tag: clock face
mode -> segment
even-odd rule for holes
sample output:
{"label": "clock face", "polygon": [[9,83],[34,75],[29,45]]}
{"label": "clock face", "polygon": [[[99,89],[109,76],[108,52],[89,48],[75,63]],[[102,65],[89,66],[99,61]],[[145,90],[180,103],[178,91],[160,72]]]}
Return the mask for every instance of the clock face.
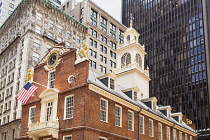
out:
{"label": "clock face", "polygon": [[58,58],[58,54],[57,53],[53,53],[49,56],[48,60],[47,64],[48,62],[48,67],[53,67],[56,63]]}

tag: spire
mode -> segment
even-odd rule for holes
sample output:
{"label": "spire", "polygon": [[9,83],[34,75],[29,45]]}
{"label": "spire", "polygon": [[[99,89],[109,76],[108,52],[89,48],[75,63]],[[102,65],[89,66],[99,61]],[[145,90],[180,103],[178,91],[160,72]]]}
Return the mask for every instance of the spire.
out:
{"label": "spire", "polygon": [[134,19],[131,13],[130,18],[130,28],[132,28],[133,24],[133,19]]}

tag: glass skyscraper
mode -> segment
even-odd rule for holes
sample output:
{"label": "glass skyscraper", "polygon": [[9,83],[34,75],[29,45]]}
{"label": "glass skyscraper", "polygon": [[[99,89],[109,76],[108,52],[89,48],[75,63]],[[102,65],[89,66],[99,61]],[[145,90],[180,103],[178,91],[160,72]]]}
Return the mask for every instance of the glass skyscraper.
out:
{"label": "glass skyscraper", "polygon": [[133,26],[141,35],[138,42],[145,44],[147,54],[145,67],[149,65],[150,71],[150,96],[156,96],[159,101],[160,105],[171,105],[174,111],[180,111],[196,124],[197,130],[199,134],[198,139],[203,140],[210,140],[210,93],[209,89],[210,85],[209,81],[210,75],[210,58],[209,60],[210,52],[210,10],[210,0],[122,0],[122,21],[124,25],[129,26],[129,22],[130,14],[132,14],[134,18],[134,24]]}

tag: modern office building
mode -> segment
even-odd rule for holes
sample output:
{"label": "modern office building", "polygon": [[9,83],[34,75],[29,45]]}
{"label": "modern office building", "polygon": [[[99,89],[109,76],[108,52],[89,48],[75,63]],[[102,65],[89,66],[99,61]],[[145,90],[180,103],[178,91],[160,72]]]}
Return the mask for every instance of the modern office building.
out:
{"label": "modern office building", "polygon": [[[20,3],[22,0],[0,0],[0,28],[1,26],[12,13],[15,9]],[[61,1],[57,0],[49,0],[49,2],[53,5],[58,8],[61,4]]]}
{"label": "modern office building", "polygon": [[[36,66],[34,72],[33,81],[35,81],[34,85],[39,87],[33,97],[29,100],[27,104],[23,105],[22,114],[24,114],[21,121],[21,131],[19,140],[171,140],[196,140],[196,132],[185,123],[181,113],[172,113],[170,106],[157,107],[157,99],[154,97],[148,98],[149,79],[148,74],[148,70],[142,68],[145,53],[144,46],[140,45],[137,38],[138,34],[133,28],[129,28],[125,34],[125,39],[129,38],[117,51],[117,60],[118,64],[115,73],[100,75],[90,69],[88,57],[75,57],[80,56],[75,49],[62,46],[53,47]],[[146,95],[140,99],[137,95],[143,93]],[[39,85],[49,85],[47,87]]]}
{"label": "modern office building", "polygon": [[159,104],[164,105],[170,104],[175,111],[180,111],[197,124],[197,131],[201,134],[197,137],[201,140],[210,140],[210,90],[209,92],[210,84],[209,82],[210,78],[210,56],[209,47],[210,39],[209,35],[210,27],[209,21],[210,9],[210,0],[138,0],[134,1],[130,0],[122,0],[122,20],[124,25],[128,26],[129,24],[128,20],[131,13],[134,18],[134,26],[141,35],[139,41],[145,44],[147,53],[145,66],[149,66],[151,82],[150,83],[150,96],[156,96],[159,101]]}
{"label": "modern office building", "polygon": [[[33,1],[25,0],[21,2],[21,3],[6,22],[1,26],[0,31],[0,140],[12,140],[18,137],[20,127],[21,111],[22,107],[20,103],[16,98],[19,91],[25,84],[26,75],[29,67],[33,67],[48,51],[48,49],[57,44],[62,42],[66,42],[66,47],[68,48],[70,44],[78,48],[82,47],[82,43],[85,39],[87,31],[87,27],[82,24],[66,14],[62,12],[48,2],[44,0],[39,0]],[[70,43],[67,45],[68,41]]]}
{"label": "modern office building", "polygon": [[116,49],[118,45],[119,44],[123,43],[123,34],[122,34],[126,29],[126,27],[120,23],[99,7],[93,2],[90,0],[85,0],[79,3],[78,3],[74,0],[66,0],[68,1],[64,2],[60,8],[68,14],[72,16],[79,21],[88,27],[88,34],[86,38],[86,42],[88,42],[90,50],[89,54],[90,64],[93,70],[100,74],[106,74],[112,72],[115,68],[116,70]]}

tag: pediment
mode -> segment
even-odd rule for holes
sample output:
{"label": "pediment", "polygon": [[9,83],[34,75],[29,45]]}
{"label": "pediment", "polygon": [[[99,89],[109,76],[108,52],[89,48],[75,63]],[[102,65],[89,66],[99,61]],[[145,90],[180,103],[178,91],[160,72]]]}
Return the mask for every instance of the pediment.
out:
{"label": "pediment", "polygon": [[50,50],[42,59],[38,64],[38,66],[44,64],[46,64],[49,57],[53,52],[57,52],[59,56],[59,57],[68,52],[72,49],[71,48],[59,47],[54,47],[50,49]]}
{"label": "pediment", "polygon": [[53,97],[53,96],[58,94],[58,91],[54,89],[50,88],[49,88],[45,90],[41,93],[39,97],[43,99],[44,98],[46,98]]}

